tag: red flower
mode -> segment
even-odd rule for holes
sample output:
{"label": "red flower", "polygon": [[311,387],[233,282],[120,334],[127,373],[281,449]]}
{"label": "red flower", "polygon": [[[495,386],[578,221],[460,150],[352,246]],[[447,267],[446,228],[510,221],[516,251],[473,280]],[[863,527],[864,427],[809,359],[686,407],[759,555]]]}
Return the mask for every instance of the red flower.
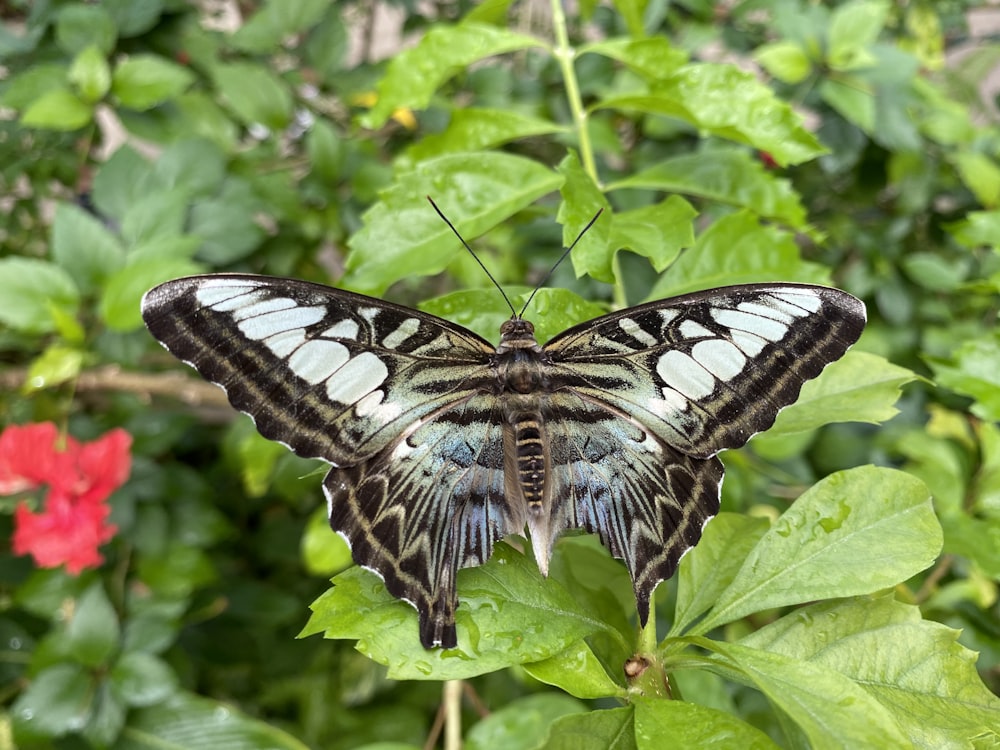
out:
{"label": "red flower", "polygon": [[98,566],[103,560],[97,548],[110,539],[117,529],[106,522],[111,510],[106,501],[113,491],[122,485],[129,475],[131,436],[123,430],[116,428],[93,442],[82,444],[68,436],[62,446],[57,427],[51,423],[7,427],[0,436],[0,494],[11,494],[47,485],[48,491],[41,512],[33,512],[22,502],[15,511],[12,545],[15,555],[31,554],[40,567],[56,567],[64,563],[70,573],[77,574],[86,568]]}

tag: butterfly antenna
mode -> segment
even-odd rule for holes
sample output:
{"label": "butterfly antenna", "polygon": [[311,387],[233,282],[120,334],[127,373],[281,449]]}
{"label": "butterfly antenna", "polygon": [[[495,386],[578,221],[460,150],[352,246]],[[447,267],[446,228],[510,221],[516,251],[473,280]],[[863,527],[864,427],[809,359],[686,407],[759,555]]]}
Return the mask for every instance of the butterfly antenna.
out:
{"label": "butterfly antenna", "polygon": [[483,270],[487,276],[500,292],[515,318],[519,317],[509,298],[489,270],[464,239],[449,219],[445,215],[429,195],[427,199],[441,218],[459,239],[462,244]]}
{"label": "butterfly antenna", "polygon": [[581,231],[576,238],[563,252],[559,258],[542,280],[535,288],[525,303],[518,318],[522,317],[536,294],[546,283],[552,275],[556,269],[561,264],[584,235],[596,222],[605,209],[601,208]]}

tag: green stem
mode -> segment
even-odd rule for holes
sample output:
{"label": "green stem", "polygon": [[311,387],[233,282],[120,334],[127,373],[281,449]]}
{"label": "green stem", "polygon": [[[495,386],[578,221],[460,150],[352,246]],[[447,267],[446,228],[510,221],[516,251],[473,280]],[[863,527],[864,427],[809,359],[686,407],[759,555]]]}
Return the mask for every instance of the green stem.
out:
{"label": "green stem", "polygon": [[553,53],[560,67],[565,83],[567,98],[578,139],[581,161],[584,169],[594,182],[598,185],[598,175],[587,123],[587,114],[583,106],[574,66],[576,51],[570,46],[565,16],[560,0],[551,0],[553,26],[556,40],[556,46]]}

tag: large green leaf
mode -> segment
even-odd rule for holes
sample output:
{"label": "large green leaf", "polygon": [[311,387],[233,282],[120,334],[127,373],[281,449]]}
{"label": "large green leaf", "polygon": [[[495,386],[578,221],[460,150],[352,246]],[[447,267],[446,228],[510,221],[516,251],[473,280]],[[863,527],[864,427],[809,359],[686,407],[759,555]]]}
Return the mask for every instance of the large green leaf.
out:
{"label": "large green leaf", "polygon": [[694,230],[693,221],[698,212],[685,199],[677,195],[672,195],[658,203],[614,214],[609,245],[617,250],[625,249],[648,259],[656,272],[662,272],[677,258],[682,249],[694,245]]}
{"label": "large green leaf", "polygon": [[318,23],[331,6],[328,0],[271,0],[263,4],[230,38],[230,43],[238,49],[256,53],[269,53],[280,46],[287,38],[306,32]]}
{"label": "large green leaf", "polygon": [[93,668],[106,664],[119,647],[120,629],[118,617],[101,584],[95,582],[77,599],[71,618],[67,621],[63,636],[68,652],[79,662]]}
{"label": "large green leaf", "polygon": [[936,622],[923,620],[917,607],[896,601],[890,596],[817,603],[788,615],[740,640],[740,644],[808,662],[851,678],[889,710],[917,748],[968,747],[967,739],[977,737],[999,739],[1000,700],[988,691],[975,669],[976,654],[957,643],[959,632]]}
{"label": "large green leaf", "polygon": [[[599,280],[610,283],[614,281],[613,258],[618,249],[609,244],[610,229],[613,221],[610,211],[610,205],[599,187],[583,168],[576,152],[571,150],[559,165],[558,170],[565,178],[560,190],[562,198],[556,220],[563,225],[563,244],[565,248],[575,242],[571,257],[577,276],[587,274]],[[580,232],[589,225],[589,229],[580,236]]]}
{"label": "large green leaf", "polygon": [[212,72],[218,90],[228,106],[245,125],[262,125],[273,130],[279,130],[287,126],[292,116],[293,102],[287,84],[269,68],[248,62],[234,62],[216,66]]}
{"label": "large green leaf", "polygon": [[123,106],[138,110],[147,110],[179,95],[192,85],[195,79],[194,74],[185,68],[164,58],[153,55],[136,55],[126,59],[115,68],[112,77],[112,92],[120,101]]}
{"label": "large green leaf", "polygon": [[931,565],[942,547],[942,534],[925,484],[904,472],[872,467],[863,467],[831,475],[802,495],[758,542],[729,586],[720,593],[714,606],[692,632],[705,633],[715,627],[765,609],[822,599],[869,593],[897,584]]}
{"label": "large green leaf", "polygon": [[824,667],[768,651],[760,650],[733,643],[724,643],[698,638],[695,643],[725,657],[728,667],[737,669],[795,723],[815,750],[855,750],[859,748],[907,748],[907,738],[890,712],[860,686],[842,674]]}
{"label": "large green leaf", "polygon": [[533,677],[541,682],[558,687],[573,696],[583,699],[591,699],[611,697],[622,699],[628,695],[626,689],[611,678],[600,659],[585,641],[581,640],[574,643],[563,652],[542,661],[523,664],[522,668]]}
{"label": "large green leaf", "polygon": [[773,226],[762,225],[757,217],[746,210],[723,217],[715,222],[698,237],[695,246],[684,252],[654,286],[647,299],[653,300],[726,285],[762,282],[787,281],[824,284],[828,282],[830,272],[822,266],[802,261],[793,236]]}
{"label": "large green leaf", "polygon": [[407,150],[404,157],[407,163],[415,163],[447,153],[484,150],[527,137],[566,132],[568,128],[546,119],[510,110],[468,107],[453,110],[448,126],[441,132],[425,137]]}
{"label": "large green leaf", "polygon": [[394,679],[462,679],[521,663],[542,661],[565,650],[572,643],[607,626],[591,617],[558,583],[543,578],[532,560],[503,544],[498,544],[488,564],[458,571],[459,606],[457,612],[458,648],[426,650],[419,644],[416,610],[391,596],[370,571],[355,567],[333,578],[334,587],[313,603],[313,614],[302,635],[323,632],[326,637],[358,640],[357,649],[377,662],[388,665],[388,675]]}
{"label": "large green leaf", "polygon": [[1000,335],[992,332],[977,339],[963,342],[954,353],[952,362],[932,360],[931,365],[940,384],[957,392],[976,399],[970,410],[982,418],[990,420],[1000,420]]}
{"label": "large green leaf", "polygon": [[577,49],[577,58],[589,53],[601,55],[620,62],[649,81],[656,81],[667,78],[687,62],[688,54],[682,49],[671,44],[665,35],[643,38],[614,38],[586,44]]}
{"label": "large green leaf", "polygon": [[715,148],[697,153],[675,156],[608,185],[608,191],[626,188],[640,188],[660,191],[685,193],[749,209],[761,216],[778,220],[794,228],[803,228],[806,222],[805,211],[789,180],[775,176],[744,151],[728,148]]}
{"label": "large green leaf", "polygon": [[651,86],[648,93],[611,96],[600,101],[595,108],[629,110],[668,116],[682,120],[699,130],[751,146],[768,153],[781,165],[796,164],[818,157],[826,151],[814,135],[803,127],[800,116],[785,102],[777,98],[773,90],[751,74],[727,64],[696,63],[684,66],[667,78]]}
{"label": "large green leaf", "polygon": [[670,635],[675,636],[684,632],[691,623],[714,605],[719,596],[732,582],[750,552],[767,530],[768,525],[765,519],[730,513],[720,513],[706,525],[700,542],[683,557],[678,567],[675,618],[670,630]]}
{"label": "large green leaf", "polygon": [[508,218],[540,197],[558,188],[564,179],[559,174],[533,160],[501,153],[484,152],[447,155],[419,164],[414,170],[403,174],[392,187],[381,194],[380,201],[365,213],[365,226],[351,238],[344,284],[369,293],[378,293],[399,279],[438,273],[463,249],[457,238],[427,202],[425,196],[432,197],[466,240],[470,240]]}
{"label": "large green leaf", "polygon": [[508,52],[545,46],[541,40],[504,29],[477,23],[465,23],[454,26],[433,25],[417,45],[393,57],[385,74],[378,84],[379,97],[376,104],[362,120],[364,127],[380,128],[397,108],[423,109],[428,105],[434,92],[447,80],[470,65],[485,58]]}
{"label": "large green leaf", "polygon": [[762,438],[805,431],[836,422],[856,421],[876,424],[889,420],[899,412],[894,405],[899,399],[901,386],[917,379],[917,375],[911,371],[893,364],[879,356],[859,351],[850,351],[841,359],[827,366],[819,377],[804,384],[798,401],[780,412],[774,426]]}

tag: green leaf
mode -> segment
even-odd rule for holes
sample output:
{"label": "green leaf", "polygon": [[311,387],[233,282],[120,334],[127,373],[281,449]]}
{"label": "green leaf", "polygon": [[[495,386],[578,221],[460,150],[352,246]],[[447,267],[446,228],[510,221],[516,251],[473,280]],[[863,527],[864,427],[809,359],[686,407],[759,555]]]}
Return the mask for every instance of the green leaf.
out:
{"label": "green leaf", "polygon": [[164,700],[177,689],[178,679],[173,669],[165,662],[152,654],[136,651],[124,653],[111,670],[111,680],[127,705],[131,707],[152,706]]}
{"label": "green leaf", "polygon": [[85,667],[78,664],[63,663],[45,669],[38,673],[14,702],[10,709],[15,742],[25,742],[31,739],[58,737],[83,728],[91,714],[93,685]]}
{"label": "green leaf", "polygon": [[63,636],[70,652],[76,660],[90,667],[98,667],[106,664],[119,647],[120,629],[118,617],[101,584],[97,582],[91,586],[77,599]]}
{"label": "green leaf", "polygon": [[885,24],[891,7],[886,0],[854,0],[838,7],[832,12],[827,32],[827,43],[826,62],[834,70],[849,70],[868,67],[874,65],[875,59],[867,50],[877,39]]}
{"label": "green leaf", "polygon": [[102,0],[102,6],[108,11],[117,27],[119,35],[123,38],[135,37],[152,29],[164,11],[164,0]]}
{"label": "green leaf", "polygon": [[960,150],[952,155],[951,158],[963,182],[982,205],[990,207],[996,206],[1000,199],[1000,169],[992,158],[985,154],[970,150]]}
{"label": "green leaf", "polygon": [[[554,336],[574,325],[594,318],[607,312],[604,306],[591,302],[571,291],[561,288],[541,288],[535,295],[530,306],[525,314],[534,321],[536,337],[539,343],[544,343]],[[523,295],[517,302],[523,304]]]}
{"label": "green leaf", "polygon": [[653,300],[726,285],[776,281],[777,280],[825,284],[828,280],[828,270],[820,265],[804,262],[800,259],[797,245],[792,235],[773,226],[765,226],[750,212],[742,211],[717,220],[699,236],[694,247],[684,252],[654,286],[647,299]]}
{"label": "green leaf", "polygon": [[107,56],[114,50],[117,38],[117,33],[114,22],[104,7],[79,2],[68,4],[59,10],[56,22],[55,33],[57,44],[68,55],[75,56],[92,46]]}
{"label": "green leaf", "polygon": [[412,171],[403,174],[364,215],[365,226],[351,238],[344,283],[368,293],[379,293],[399,279],[440,273],[456,255],[465,251],[450,229],[427,203],[425,196],[432,197],[466,240],[471,240],[490,229],[561,185],[563,177],[533,160],[501,153],[486,152],[449,155],[421,163]]}
{"label": "green leaf", "polygon": [[142,111],[149,109],[183,93],[195,80],[194,75],[184,67],[158,56],[146,54],[129,57],[115,68],[112,78],[112,91],[124,107]]}
{"label": "green leaf", "polygon": [[69,131],[78,129],[90,123],[93,115],[93,106],[83,101],[68,89],[57,89],[46,92],[33,101],[25,110],[21,117],[21,122],[24,126],[59,131]]}
{"label": "green leaf", "polygon": [[381,127],[397,108],[424,109],[428,105],[435,91],[447,80],[474,63],[492,56],[519,50],[545,46],[541,40],[492,26],[474,23],[465,23],[455,26],[433,25],[417,45],[393,57],[384,76],[378,83],[378,102],[362,119],[363,126],[372,129]]}
{"label": "green leaf", "polygon": [[803,228],[806,224],[806,216],[798,196],[787,179],[777,177],[744,151],[727,148],[719,148],[699,153],[674,157],[606,186],[609,191],[631,188],[649,189],[667,192],[680,192],[750,209],[761,216],[775,219],[795,228]]}
{"label": "green leaf", "polygon": [[81,51],[76,57],[67,75],[69,82],[73,84],[83,101],[91,105],[99,101],[110,91],[111,79],[111,71],[105,56],[97,47],[92,45]]}
{"label": "green leaf", "polygon": [[635,735],[634,719],[635,705],[627,707],[603,710],[596,710],[585,713],[564,716],[553,723],[546,741],[538,746],[538,750],[635,750],[638,746]]}
{"label": "green leaf", "polygon": [[326,508],[318,508],[311,514],[302,539],[302,556],[304,565],[310,574],[328,576],[338,573],[350,567],[353,563],[350,547],[342,537],[331,530]]}
{"label": "green leaf", "polygon": [[271,53],[282,45],[288,37],[304,32],[317,24],[331,6],[328,0],[270,0],[230,37],[230,42],[235,48],[252,53]]}
{"label": "green leaf", "polygon": [[930,364],[940,385],[975,399],[970,409],[975,414],[984,419],[995,421],[1000,419],[1000,336],[993,332],[977,339],[963,342],[953,353],[951,363],[932,359]]}
{"label": "green leaf", "polygon": [[77,377],[82,369],[85,353],[77,348],[55,344],[46,348],[44,352],[31,362],[25,382],[24,390],[29,393],[35,390],[40,390],[62,384]]}
{"label": "green leaf", "polygon": [[0,321],[14,329],[29,333],[48,333],[55,329],[55,312],[63,312],[71,316],[75,316],[79,298],[79,292],[71,276],[56,264],[39,259],[10,257],[0,259]]}
{"label": "green leaf", "polygon": [[317,120],[310,129],[306,137],[306,145],[311,172],[325,184],[334,184],[341,176],[345,155],[345,146],[337,132],[329,123],[323,120]]}
{"label": "green leaf", "polygon": [[465,738],[464,750],[494,750],[499,747],[508,750],[532,750],[545,738],[553,722],[561,717],[586,712],[586,705],[568,696],[554,693],[541,693],[517,699],[491,713],[472,727]]}
{"label": "green leaf", "polygon": [[142,327],[140,303],[143,294],[157,284],[167,280],[197,273],[203,268],[190,261],[173,258],[146,261],[129,265],[111,277],[103,290],[99,306],[100,317],[111,330],[128,331]]}
{"label": "green leaf", "polygon": [[876,120],[875,100],[871,85],[859,77],[843,75],[835,79],[826,78],[819,86],[819,92],[823,100],[846,119],[871,136],[874,132]]}
{"label": "green leaf", "polygon": [[[488,341],[498,342],[499,330],[502,323],[511,317],[511,310],[498,291],[492,288],[472,289],[455,292],[421,302],[418,306],[420,310],[458,324],[475,332]],[[506,294],[513,295],[516,302],[516,289],[505,289]]]}
{"label": "green leaf", "polygon": [[813,604],[786,616],[740,640],[742,645],[805,661],[850,677],[888,709],[915,747],[938,748],[966,745],[966,738],[985,736],[1000,715],[1000,699],[990,693],[975,670],[976,654],[957,643],[959,632],[938,623],[922,620],[919,608],[893,600],[892,595]]}
{"label": "green leaf", "polygon": [[218,750],[222,748],[268,748],[272,750],[309,750],[307,746],[291,735],[263,722],[249,718],[229,705],[188,693],[178,692],[162,703],[130,712],[128,727],[115,745],[115,750],[204,750]]}
{"label": "green leaf", "polygon": [[145,194],[136,196],[121,218],[121,233],[126,242],[133,245],[159,239],[165,239],[182,235],[187,222],[190,199],[187,189],[178,188],[166,190],[149,190]]}
{"label": "green leaf", "polygon": [[291,120],[293,107],[292,97],[287,85],[282,79],[268,68],[252,63],[239,62],[217,65],[213,70],[213,76],[216,86],[229,109],[246,125],[262,125],[274,131],[284,129]]}
{"label": "green leaf", "polygon": [[26,108],[43,94],[56,90],[65,90],[68,74],[68,70],[64,64],[49,63],[38,63],[7,79],[5,88],[0,96],[0,101],[3,105],[18,110],[22,110]]}
{"label": "green leaf", "polygon": [[120,220],[127,212],[137,196],[141,196],[159,187],[153,178],[153,169],[149,161],[127,145],[118,149],[99,169],[95,174],[92,189],[92,197],[96,206],[102,214]]}
{"label": "green leaf", "polygon": [[728,64],[697,63],[684,66],[668,78],[652,86],[649,93],[614,96],[600,101],[595,108],[635,111],[679,119],[702,131],[768,152],[779,165],[796,164],[816,158],[827,151],[815,136],[803,127],[800,117],[767,86],[750,74]]}
{"label": "green leaf", "polygon": [[489,562],[483,565],[458,571],[459,607],[457,611],[458,648],[425,650],[418,640],[417,614],[411,606],[391,596],[373,573],[361,568],[351,568],[333,579],[334,587],[313,603],[313,613],[301,636],[323,632],[325,637],[357,640],[357,649],[378,663],[388,665],[389,678],[427,680],[462,679],[526,662],[537,662],[564,651],[570,644],[607,626],[591,617],[559,584],[542,577],[533,561],[502,543],[497,545]]}
{"label": "green leaf", "polygon": [[223,188],[227,176],[226,155],[216,143],[204,138],[187,138],[173,143],[165,148],[153,167],[151,178],[164,189],[181,192],[193,197],[213,197]]}
{"label": "green leaf", "polygon": [[759,46],[754,53],[753,57],[769,74],[787,84],[796,84],[805,80],[812,71],[812,62],[804,49],[799,43],[789,40],[782,40]]}
{"label": "green leaf", "polygon": [[198,259],[213,265],[226,265],[245,258],[258,248],[264,236],[262,229],[251,219],[260,208],[260,201],[249,184],[241,179],[230,178],[216,197],[197,201],[191,208],[188,232],[202,238],[203,243],[197,254]]}
{"label": "green leaf", "polygon": [[712,607],[722,592],[730,585],[752,549],[756,545],[769,527],[766,519],[731,513],[720,513],[705,526],[701,540],[682,559],[678,567],[675,617],[669,633],[674,637],[684,632],[695,619]]}
{"label": "green leaf", "polygon": [[926,487],[921,481],[903,472],[873,467],[864,467],[832,474],[799,497],[752,550],[730,585],[719,596],[713,609],[691,632],[704,633],[718,626],[762,610],[820,599],[864,594],[895,585],[931,565],[942,547],[942,534]]}
{"label": "green leaf", "polygon": [[854,750],[858,748],[900,748],[908,746],[906,737],[888,710],[853,681],[837,672],[803,661],[733,643],[724,643],[698,638],[695,643],[725,657],[732,667],[736,668],[800,729],[815,750]]}
{"label": "green leaf", "polygon": [[51,251],[52,259],[75,280],[76,285],[83,294],[93,294],[114,273],[124,266],[125,251],[116,235],[94,216],[75,205],[64,203],[57,203],[52,228]]}
{"label": "green leaf", "polygon": [[[565,177],[560,190],[563,199],[557,214],[557,221],[563,225],[563,246],[568,247],[576,240],[571,259],[578,277],[587,274],[599,280],[614,283],[613,258],[617,249],[609,245],[609,236],[612,220],[609,204],[599,188],[583,169],[576,152],[570,150],[557,169]],[[596,217],[596,222],[577,240],[578,234]],[[598,212],[604,212],[601,216],[597,217]]]}
{"label": "green leaf", "polygon": [[948,225],[947,228],[954,238],[967,247],[986,246],[996,248],[1000,247],[1000,209],[990,211],[973,211],[965,214],[964,220]]}
{"label": "green leaf", "polygon": [[614,248],[625,249],[648,259],[655,270],[661,272],[674,262],[683,248],[694,244],[693,220],[698,213],[689,202],[677,195],[671,195],[664,201],[628,211],[615,213],[612,218],[610,246]]}
{"label": "green leaf", "polygon": [[688,54],[682,49],[671,44],[665,35],[645,38],[634,38],[622,37],[604,40],[580,46],[577,51],[577,58],[589,53],[597,54],[618,61],[650,82],[662,80],[673,74],[688,61]]}
{"label": "green leaf", "polygon": [[448,126],[442,132],[423,138],[406,151],[405,157],[408,163],[415,163],[447,153],[486,150],[513,141],[534,136],[567,132],[567,128],[551,121],[510,110],[468,107],[453,110]]}
{"label": "green leaf", "polygon": [[127,708],[121,695],[109,681],[101,680],[95,687],[91,715],[81,734],[94,747],[108,747],[120,734],[125,724]]}
{"label": "green leaf", "polygon": [[634,729],[637,749],[642,750],[661,750],[664,746],[664,738],[670,737],[670,746],[677,748],[739,748],[743,750],[778,750],[778,746],[759,729],[732,715],[719,710],[684,701],[640,699],[635,702]]}
{"label": "green leaf", "polygon": [[563,652],[542,661],[523,664],[522,668],[530,675],[541,682],[558,687],[576,698],[591,699],[614,697],[624,699],[627,695],[627,690],[612,679],[598,657],[586,642],[581,640],[573,644]]}
{"label": "green leaf", "polygon": [[805,431],[836,422],[858,421],[875,424],[889,420],[899,412],[893,405],[899,400],[902,385],[917,379],[917,375],[908,369],[896,366],[879,356],[859,351],[850,351],[842,359],[827,366],[819,377],[804,384],[798,401],[780,412],[774,426],[768,431],[767,435],[779,435]]}

